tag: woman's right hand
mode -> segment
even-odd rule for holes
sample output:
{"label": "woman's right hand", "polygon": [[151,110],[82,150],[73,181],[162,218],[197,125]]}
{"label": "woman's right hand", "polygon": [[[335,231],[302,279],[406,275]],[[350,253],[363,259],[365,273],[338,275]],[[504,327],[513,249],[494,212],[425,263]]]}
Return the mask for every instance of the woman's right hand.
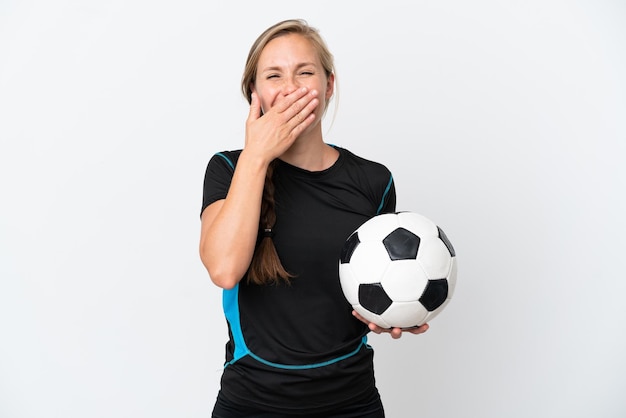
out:
{"label": "woman's right hand", "polygon": [[306,88],[300,88],[283,97],[279,97],[274,105],[265,114],[262,110],[261,102],[256,92],[252,92],[250,110],[246,123],[245,150],[263,158],[264,162],[268,164],[273,160],[283,154],[295,141],[314,121],[316,116],[314,110],[319,105],[318,92],[314,90],[310,91]]}
{"label": "woman's right hand", "polygon": [[271,108],[263,114],[258,95],[253,91],[249,114],[246,124],[246,143],[237,163],[226,199],[220,200],[208,206],[203,212],[200,243],[200,256],[213,282],[220,287],[227,289],[234,287],[245,274],[253,257],[259,226],[262,196],[266,172],[270,163],[289,149],[294,142],[315,120],[315,110],[319,103],[317,91],[300,88],[283,97],[279,97]]}

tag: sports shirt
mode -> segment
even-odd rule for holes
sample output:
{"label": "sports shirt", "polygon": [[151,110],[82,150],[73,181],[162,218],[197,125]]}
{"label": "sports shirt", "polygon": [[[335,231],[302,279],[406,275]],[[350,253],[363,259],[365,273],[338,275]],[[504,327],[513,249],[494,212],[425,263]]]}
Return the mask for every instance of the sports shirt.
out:
{"label": "sports shirt", "polygon": [[[282,283],[261,286],[248,283],[245,277],[233,289],[223,290],[223,306],[228,326],[229,339],[226,345],[225,365],[221,380],[221,394],[230,401],[286,414],[295,414],[299,412],[320,413],[370,398],[376,394],[373,366],[373,350],[367,343],[368,327],[351,315],[352,309],[342,293],[338,273],[339,256],[345,239],[365,221],[377,214],[395,211],[396,197],[392,175],[384,165],[357,156],[345,149],[334,146],[339,152],[338,160],[327,170],[313,172],[301,169],[279,160],[274,171],[275,196],[277,220],[273,230],[273,240],[282,263],[286,270],[295,276],[289,284]],[[216,153],[209,161],[205,176],[202,210],[214,202],[226,197],[241,150]]]}

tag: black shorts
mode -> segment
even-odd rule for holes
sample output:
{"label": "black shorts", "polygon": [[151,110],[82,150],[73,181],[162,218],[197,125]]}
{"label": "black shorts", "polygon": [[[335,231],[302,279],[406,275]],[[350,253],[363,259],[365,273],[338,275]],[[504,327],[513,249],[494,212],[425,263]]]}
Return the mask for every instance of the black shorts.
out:
{"label": "black shorts", "polygon": [[385,416],[382,403],[378,395],[375,401],[366,404],[352,405],[337,411],[317,414],[287,415],[278,413],[258,410],[250,406],[242,405],[238,405],[228,401],[219,393],[211,417],[214,418],[384,418]]}

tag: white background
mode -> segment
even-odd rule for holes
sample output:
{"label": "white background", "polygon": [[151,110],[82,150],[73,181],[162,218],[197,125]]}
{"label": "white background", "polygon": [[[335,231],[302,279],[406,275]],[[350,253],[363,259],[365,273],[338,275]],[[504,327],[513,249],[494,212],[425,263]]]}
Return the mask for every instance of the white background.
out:
{"label": "white background", "polygon": [[206,164],[214,152],[242,147],[247,106],[238,88],[249,45],[267,27],[284,18],[302,17],[320,29],[336,57],[340,94],[334,124],[331,109],[325,122],[326,140],[387,165],[395,175],[399,209],[419,212],[440,223],[457,249],[460,275],[454,299],[423,336],[369,338],[376,351],[377,380],[389,417],[535,417],[616,418],[626,416],[626,285],[624,280],[626,160],[626,6],[620,1],[482,0],[355,2],[328,1],[214,2],[195,0],[159,1],[1,0],[0,19],[0,418],[208,417],[219,385],[226,331],[219,289],[212,285],[197,256],[202,181]]}

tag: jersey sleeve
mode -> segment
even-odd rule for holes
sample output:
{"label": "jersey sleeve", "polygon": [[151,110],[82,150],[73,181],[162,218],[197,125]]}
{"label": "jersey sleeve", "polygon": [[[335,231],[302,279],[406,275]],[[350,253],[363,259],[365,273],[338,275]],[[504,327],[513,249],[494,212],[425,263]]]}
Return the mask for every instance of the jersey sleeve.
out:
{"label": "jersey sleeve", "polygon": [[396,196],[395,183],[392,175],[389,172],[389,178],[384,190],[380,205],[379,204],[378,214],[387,213],[394,213],[396,210]]}
{"label": "jersey sleeve", "polygon": [[226,198],[232,179],[238,155],[232,152],[221,152],[213,155],[208,164],[205,173],[203,187],[203,196],[202,201],[201,214],[207,206],[219,200]]}

